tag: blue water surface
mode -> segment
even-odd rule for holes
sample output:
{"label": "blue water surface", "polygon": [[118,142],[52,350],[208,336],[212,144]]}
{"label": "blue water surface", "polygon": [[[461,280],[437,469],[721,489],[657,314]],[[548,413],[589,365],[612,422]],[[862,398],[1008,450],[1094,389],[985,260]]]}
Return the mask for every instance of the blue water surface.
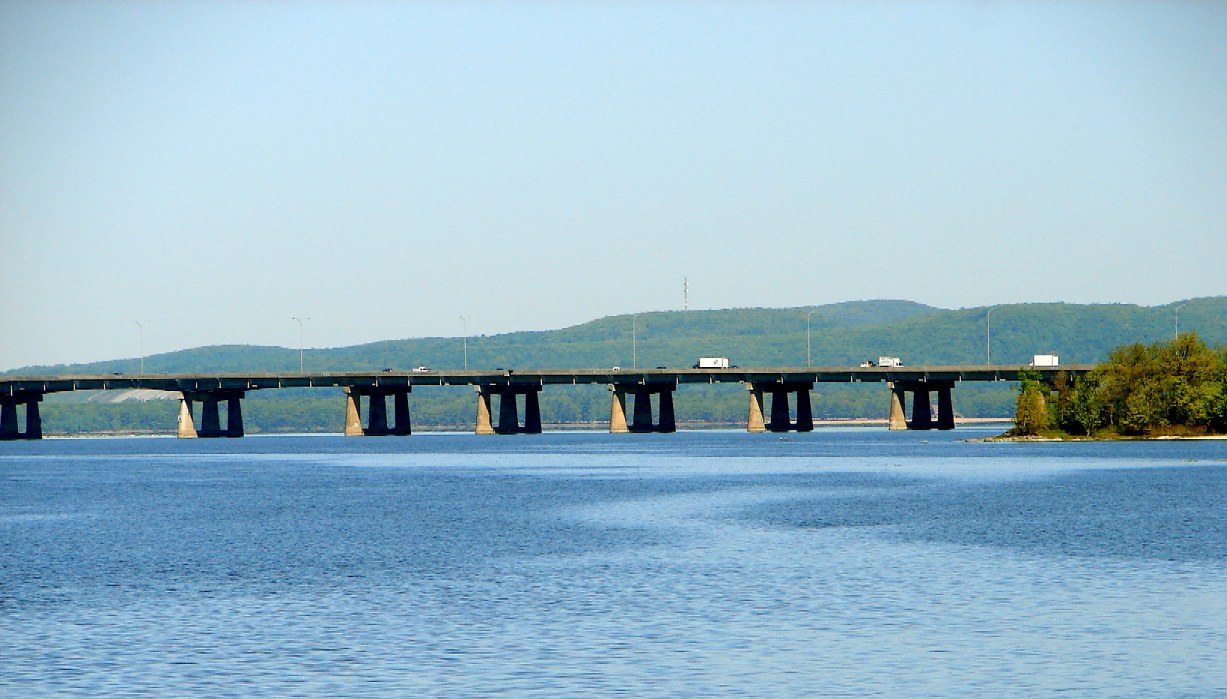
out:
{"label": "blue water surface", "polygon": [[990,432],[898,433],[866,428],[828,428],[784,436],[712,431],[643,436],[574,432],[508,436],[424,434],[396,438],[252,437],[237,440],[69,439],[0,443],[0,695],[9,696],[668,696],[1051,696],[1227,696],[1227,442],[993,443],[963,441]]}

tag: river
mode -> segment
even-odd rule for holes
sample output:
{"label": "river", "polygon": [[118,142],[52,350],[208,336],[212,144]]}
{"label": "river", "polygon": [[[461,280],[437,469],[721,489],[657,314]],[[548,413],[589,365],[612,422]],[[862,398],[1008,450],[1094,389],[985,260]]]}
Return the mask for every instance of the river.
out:
{"label": "river", "polygon": [[490,437],[422,433],[400,438],[252,437],[237,440],[69,439],[0,443],[0,696],[352,697],[605,696],[1227,696],[1227,442],[995,443],[964,441],[993,429],[901,433],[869,428],[821,428],[812,433],[780,435],[724,431],[631,435],[573,432]]}

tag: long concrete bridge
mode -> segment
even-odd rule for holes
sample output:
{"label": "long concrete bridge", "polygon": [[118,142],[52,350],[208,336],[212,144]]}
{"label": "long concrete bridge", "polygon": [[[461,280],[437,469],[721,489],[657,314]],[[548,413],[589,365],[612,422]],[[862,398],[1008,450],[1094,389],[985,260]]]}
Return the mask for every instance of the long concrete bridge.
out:
{"label": "long concrete bridge", "polygon": [[[407,397],[415,386],[470,386],[477,393],[476,434],[541,433],[539,394],[545,386],[606,384],[612,394],[609,431],[615,433],[670,432],[677,430],[672,393],[683,384],[742,383],[749,392],[748,432],[812,431],[814,425],[809,394],[815,383],[882,383],[890,389],[889,430],[953,429],[955,425],[952,390],[960,382],[1018,381],[1022,368],[1013,365],[965,366],[682,369],[620,369],[452,371],[314,372],[190,374],[115,374],[105,375],[0,377],[0,440],[40,439],[43,433],[39,405],[46,394],[73,391],[150,389],[180,393],[178,437],[243,437],[241,401],[248,391],[284,388],[341,387],[345,395],[345,436],[408,435],[412,431]],[[1043,381],[1052,383],[1061,372],[1073,379],[1091,370],[1095,365],[1073,365],[1056,368],[1033,368]],[[911,420],[905,414],[907,393],[913,394]],[[628,423],[626,399],[632,396],[632,413]],[[764,410],[766,396],[771,398],[768,412]],[[388,398],[392,399],[390,424]],[[220,416],[225,405],[225,425]],[[361,418],[365,403],[366,421]]]}

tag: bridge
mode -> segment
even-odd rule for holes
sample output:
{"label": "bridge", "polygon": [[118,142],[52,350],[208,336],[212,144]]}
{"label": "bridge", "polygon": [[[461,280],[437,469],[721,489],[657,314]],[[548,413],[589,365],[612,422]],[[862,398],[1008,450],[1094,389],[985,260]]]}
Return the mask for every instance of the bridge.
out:
{"label": "bridge", "polygon": [[[741,383],[748,390],[748,432],[812,431],[813,423],[810,393],[815,383],[881,383],[890,389],[888,428],[892,430],[954,429],[953,388],[960,382],[1018,381],[1023,368],[1014,365],[964,366],[687,369],[683,368],[542,370],[320,372],[184,374],[121,374],[65,376],[0,376],[0,440],[39,439],[43,436],[39,405],[46,394],[73,391],[150,389],[180,393],[177,435],[184,438],[243,437],[241,400],[249,391],[285,388],[341,388],[345,396],[345,436],[409,435],[412,431],[407,397],[414,387],[470,386],[477,395],[475,434],[541,433],[539,394],[547,386],[606,384],[611,393],[610,433],[674,432],[677,428],[672,393],[683,384]],[[1095,365],[1030,368],[1051,386],[1061,373],[1071,379],[1088,373]],[[911,419],[906,418],[906,397],[912,393]],[[627,415],[627,396],[632,398],[630,421]],[[936,411],[931,400],[936,393]]]}

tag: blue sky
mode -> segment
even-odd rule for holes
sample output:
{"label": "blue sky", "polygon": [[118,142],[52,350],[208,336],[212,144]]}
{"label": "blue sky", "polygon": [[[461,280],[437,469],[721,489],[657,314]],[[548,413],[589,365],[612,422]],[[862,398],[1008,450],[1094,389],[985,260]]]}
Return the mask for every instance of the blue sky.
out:
{"label": "blue sky", "polygon": [[902,298],[949,308],[1032,301],[1163,303],[1227,292],[1227,3],[769,3],[9,2],[0,11],[0,369],[138,355],[191,347],[231,343],[297,346],[300,316],[308,348],[424,336],[474,334],[560,327],[611,314],[682,308],[683,277],[689,279],[691,308],[810,305],[857,299]]}

